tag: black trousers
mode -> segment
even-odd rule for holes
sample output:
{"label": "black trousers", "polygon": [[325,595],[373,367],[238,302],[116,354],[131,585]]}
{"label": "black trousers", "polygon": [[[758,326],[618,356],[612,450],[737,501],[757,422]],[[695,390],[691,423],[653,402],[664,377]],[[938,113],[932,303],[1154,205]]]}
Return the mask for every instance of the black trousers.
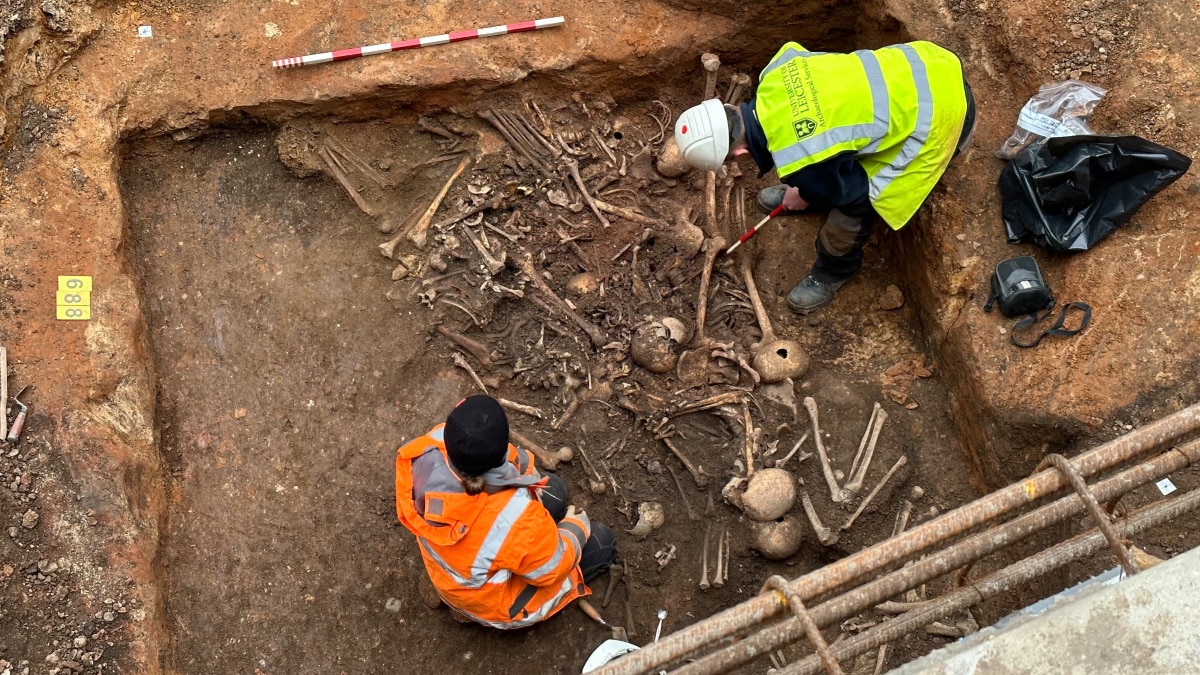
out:
{"label": "black trousers", "polygon": [[[615,561],[617,554],[614,531],[603,523],[592,521],[590,535],[583,548],[580,565],[585,581],[590,581],[606,571]],[[541,502],[556,522],[562,520],[566,514],[568,503],[569,489],[567,484],[559,475],[546,473],[549,481],[547,488],[540,492]]]}
{"label": "black trousers", "polygon": [[[860,269],[863,259],[863,249],[871,234],[876,215],[867,198],[860,202],[831,210],[818,235],[816,243],[817,256],[810,274],[821,282],[839,282],[850,278]],[[974,130],[976,119],[976,108],[971,87],[964,82],[967,107],[964,123],[955,152],[955,157],[963,151],[969,142]]]}

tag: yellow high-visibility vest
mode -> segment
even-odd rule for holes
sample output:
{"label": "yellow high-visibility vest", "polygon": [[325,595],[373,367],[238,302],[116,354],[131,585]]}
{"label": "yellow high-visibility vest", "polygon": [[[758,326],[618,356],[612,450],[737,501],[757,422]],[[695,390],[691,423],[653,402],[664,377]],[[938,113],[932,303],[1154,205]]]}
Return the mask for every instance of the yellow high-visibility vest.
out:
{"label": "yellow high-visibility vest", "polygon": [[763,128],[780,178],[846,151],[854,151],[870,179],[869,198],[876,212],[895,230],[905,226],[929,194],[954,155],[967,112],[961,63],[955,54],[930,42],[916,42],[844,54],[809,52],[795,42],[785,44],[760,75],[754,112]]}

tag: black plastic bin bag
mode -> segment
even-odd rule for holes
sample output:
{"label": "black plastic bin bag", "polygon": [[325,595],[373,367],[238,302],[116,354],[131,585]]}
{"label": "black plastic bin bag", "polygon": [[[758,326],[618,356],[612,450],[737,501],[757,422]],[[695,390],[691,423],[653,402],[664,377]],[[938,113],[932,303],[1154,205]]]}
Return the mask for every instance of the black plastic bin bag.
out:
{"label": "black plastic bin bag", "polygon": [[1001,172],[1002,213],[1009,244],[1032,243],[1056,252],[1075,252],[1087,250],[1128,220],[1147,200],[1185,174],[1192,162],[1189,158],[1171,149],[1135,136],[1106,136],[1091,135],[1051,138],[1031,146],[1017,155]]}

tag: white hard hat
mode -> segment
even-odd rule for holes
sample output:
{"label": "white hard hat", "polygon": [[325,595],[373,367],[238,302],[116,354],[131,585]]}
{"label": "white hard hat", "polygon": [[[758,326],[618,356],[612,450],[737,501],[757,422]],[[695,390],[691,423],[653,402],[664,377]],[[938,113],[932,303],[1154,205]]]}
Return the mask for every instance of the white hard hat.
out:
{"label": "white hard hat", "polygon": [[712,171],[718,171],[724,163],[729,150],[729,125],[724,105],[719,99],[708,99],[681,114],[675,125],[675,139],[680,152],[687,163],[697,168]]}
{"label": "white hard hat", "polygon": [[582,668],[582,673],[586,674],[598,669],[624,655],[639,649],[636,645],[627,642],[610,639],[600,645],[589,657]]}

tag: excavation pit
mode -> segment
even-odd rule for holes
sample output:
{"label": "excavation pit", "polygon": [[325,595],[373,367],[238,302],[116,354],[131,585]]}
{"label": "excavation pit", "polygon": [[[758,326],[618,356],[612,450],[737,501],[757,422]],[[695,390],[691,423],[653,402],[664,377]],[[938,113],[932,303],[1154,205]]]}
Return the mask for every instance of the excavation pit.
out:
{"label": "excavation pit", "polygon": [[[706,411],[674,419],[677,446],[713,478],[702,490],[647,425],[672,404],[750,383],[733,361],[712,362],[709,383],[694,388],[638,368],[625,355],[632,327],[649,315],[694,318],[700,258],[683,258],[665,235],[641,240],[646,224],[612,215],[605,229],[579,196],[563,199],[565,170],[553,182],[517,154],[479,116],[425,109],[378,120],[353,121],[327,116],[290,119],[283,127],[229,127],[181,142],[158,138],[130,142],[124,154],[122,191],[129,217],[128,259],[139,281],[158,386],[158,446],[173,479],[161,567],[173,667],[197,673],[213,662],[245,670],[334,671],[362,659],[381,664],[409,659],[415,643],[430,662],[468,664],[480,654],[535,671],[545,666],[546,652],[526,649],[531,642],[555,644],[554,669],[570,670],[595,645],[577,635],[595,628],[573,610],[516,638],[456,624],[445,610],[428,614],[416,597],[421,565],[415,542],[395,521],[391,471],[396,447],[441,421],[456,401],[479,390],[471,375],[454,365],[455,345],[435,330],[438,325],[484,344],[489,368],[467,349],[460,353],[492,394],[541,409],[546,420],[511,412],[512,425],[544,447],[571,446],[588,454],[558,469],[590,516],[623,531],[631,527],[638,503],[654,500],[667,504],[667,524],[641,541],[623,536],[619,542],[628,574],[607,614],[623,624],[628,601],[634,626],[644,636],[660,606],[705,616],[753,595],[762,577],[819,565],[891,534],[891,495],[919,482],[945,507],[972,497],[946,412],[948,397],[937,374],[905,383],[905,402],[881,436],[871,482],[906,452],[913,467],[833,549],[810,545],[786,563],[769,563],[751,549],[754,533],[738,509],[723,503],[719,491],[742,457],[741,423]],[[844,473],[880,389],[878,373],[924,351],[917,312],[874,309],[875,297],[901,280],[873,244],[866,270],[816,326],[788,312],[781,298],[811,259],[816,217],[766,232],[739,253],[755,257],[763,300],[779,334],[799,340],[818,360],[794,387],[795,397],[816,396],[834,460]],[[636,154],[661,139],[662,102],[675,114],[696,95],[678,83],[624,101],[535,84],[482,99],[478,109],[521,115],[554,128],[580,163],[586,184],[615,179],[595,193],[605,201],[669,223],[682,211],[703,222],[703,176],[661,179]],[[707,336],[749,357],[757,329],[733,261],[722,261],[715,271]],[[388,259],[378,247],[396,235],[378,231],[423,210],[460,163],[457,157],[438,162],[451,147],[479,156],[452,185],[435,223],[503,197],[504,206],[431,231],[426,250],[403,237]],[[756,397],[751,404],[763,451],[782,459],[808,426],[802,409]],[[695,592],[702,535],[708,523],[731,532],[731,584],[702,594]],[[521,275],[517,262],[528,253],[555,293],[571,302],[615,344],[601,349]],[[823,517],[834,527],[848,516],[827,500],[815,460],[798,467]],[[311,148],[340,147],[339,163],[376,217],[359,208]],[[677,472],[693,510],[715,499],[715,516],[689,521],[670,472]],[[509,261],[492,277],[466,229]],[[598,275],[606,288],[572,293],[566,282],[584,270]],[[597,139],[627,160],[626,177],[609,163]],[[863,350],[840,337],[849,331],[888,348]],[[673,544],[679,556],[660,572],[654,553]],[[762,182],[744,177],[746,212]],[[456,128],[459,145],[420,128]],[[238,640],[213,639],[220,626],[237,626]],[[578,410],[555,431],[575,397]],[[385,187],[372,182],[362,165],[385,179]],[[433,250],[446,266],[430,268]],[[301,179],[296,166],[318,167]]]}
{"label": "excavation pit", "polygon": [[[0,239],[15,276],[3,276],[0,303],[6,347],[20,356],[19,376],[36,373],[36,406],[27,433],[59,491],[42,490],[40,526],[0,553],[34,557],[86,553],[92,570],[71,596],[82,607],[77,624],[104,613],[113,596],[130,618],[108,626],[117,645],[104,656],[143,672],[574,671],[606,633],[573,610],[516,636],[459,624],[420,603],[416,580],[423,574],[412,537],[396,524],[392,492],[394,449],[444,418],[447,409],[480,385],[454,361],[456,354],[491,392],[544,412],[544,420],[512,412],[513,426],[546,447],[583,451],[559,469],[582,507],[617,530],[629,529],[639,504],[660,501],[667,522],[644,539],[620,535],[628,573],[605,611],[608,618],[633,627],[643,644],[661,607],[671,611],[664,633],[752,597],[771,574],[792,578],[890,536],[899,502],[917,484],[926,490],[913,524],[1027,474],[1045,451],[1071,452],[1193,400],[1187,261],[1196,252],[1176,211],[1194,194],[1178,188],[1154,201],[1110,243],[1084,258],[1046,263],[1052,286],[1072,296],[1087,291],[1100,312],[1080,340],[1016,353],[998,329],[1007,324],[982,314],[990,264],[1015,253],[1001,241],[992,153],[1038,82],[1065,76],[1067,30],[1037,7],[914,6],[889,1],[745,6],[720,1],[624,3],[621,22],[602,3],[560,10],[569,17],[563,29],[282,72],[264,66],[272,58],[381,38],[436,33],[449,23],[488,25],[540,8],[352,3],[337,18],[323,8],[272,2],[249,22],[242,6],[145,3],[141,14],[97,6],[62,55],[52,50],[66,41],[27,31],[7,53],[9,148]],[[644,318],[679,317],[692,333],[701,255],[671,262],[689,239],[606,211],[607,229],[580,198],[562,158],[579,161],[581,179],[612,205],[675,224],[680,209],[704,227],[703,178],[653,176],[642,146],[656,148],[659,120],[697,101],[704,82],[698,54],[718,52],[723,61],[716,92],[723,95],[734,72],[754,74],[786,39],[829,51],[931,38],[963,56],[983,115],[972,149],[958,159],[915,223],[898,233],[877,228],[863,272],[814,318],[792,316],[782,298],[810,265],[821,215],[774,222],[735,256],[751,256],[756,281],[779,338],[796,339],[813,360],[792,388],[761,386],[746,400],[762,432],[757,454],[780,460],[809,426],[801,399],[814,396],[835,468],[846,474],[875,401],[890,412],[866,481],[867,490],[904,454],[908,464],[838,542],[821,547],[798,505],[789,513],[805,530],[801,552],[768,563],[752,549],[754,531],[719,492],[745,457],[738,405],[676,417],[670,443],[706,471],[702,490],[658,435],[672,432],[651,414],[748,381],[747,369],[713,351],[748,356],[759,336],[735,265],[720,261],[713,276],[707,335],[715,349],[697,349],[690,336],[669,347],[701,365],[707,380],[696,386],[617,359]],[[1130,130],[1194,153],[1178,98],[1184,70],[1159,44],[1154,73],[1117,59],[1096,72],[1114,92],[1094,122],[1105,131]],[[480,110],[519,115],[590,158],[565,153],[547,162],[549,176],[521,161]],[[52,294],[55,274],[94,274],[94,320],[88,326],[57,324],[38,310]],[[504,204],[432,232],[427,249],[404,238],[378,249],[427,205],[469,149],[473,157],[436,212],[433,223],[504,197]],[[22,605],[24,586],[0,584],[17,621],[0,621],[0,643],[27,645],[35,662],[62,642],[32,628],[58,622]],[[1121,259],[1165,259],[1157,291],[1118,296],[1104,282]],[[698,591],[704,533],[730,530],[730,583]],[[831,502],[816,459],[790,459],[820,517],[834,530],[853,512]],[[596,328],[598,340],[528,283],[518,268],[529,251],[536,274]],[[1113,35],[1188,34],[1114,23],[1116,2],[1091,13]],[[1059,588],[1055,582],[985,606],[987,618]],[[891,665],[943,642],[919,633],[896,647]],[[750,172],[736,181],[753,221],[755,191],[771,182]],[[698,514],[712,495],[714,515],[691,521],[671,471]],[[724,185],[718,185],[718,211],[727,237],[744,225],[725,215]],[[332,175],[331,163],[360,191],[368,216]],[[1165,557],[1178,542],[1175,530],[1147,539]],[[443,273],[428,252],[457,239]],[[1142,101],[1143,80],[1162,84],[1162,100]],[[461,142],[422,130],[422,120],[450,128]],[[486,344],[482,356],[438,327]],[[153,25],[155,39],[132,41],[137,24]],[[281,30],[282,38],[260,37],[263,20]],[[626,175],[597,187],[626,158]],[[1194,471],[1176,478],[1180,488],[1196,482]]]}

